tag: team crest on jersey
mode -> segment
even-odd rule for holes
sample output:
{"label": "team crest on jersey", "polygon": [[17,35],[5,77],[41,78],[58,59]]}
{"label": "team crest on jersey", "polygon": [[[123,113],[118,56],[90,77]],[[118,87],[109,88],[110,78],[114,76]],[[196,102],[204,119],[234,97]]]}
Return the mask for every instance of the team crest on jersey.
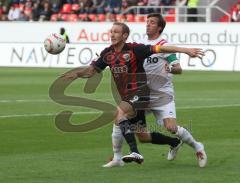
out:
{"label": "team crest on jersey", "polygon": [[129,62],[131,58],[130,53],[126,53],[122,55],[122,58],[127,62]]}

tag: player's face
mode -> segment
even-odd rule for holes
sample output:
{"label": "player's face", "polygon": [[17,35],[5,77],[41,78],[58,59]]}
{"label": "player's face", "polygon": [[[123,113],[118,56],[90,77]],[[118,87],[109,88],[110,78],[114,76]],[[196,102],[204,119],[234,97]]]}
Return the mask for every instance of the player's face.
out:
{"label": "player's face", "polygon": [[116,45],[125,41],[125,39],[122,29],[123,28],[119,25],[113,25],[110,32],[111,34],[110,33],[111,37],[111,41],[112,45]]}
{"label": "player's face", "polygon": [[147,33],[148,37],[152,37],[158,35],[160,30],[161,30],[161,28],[158,24],[158,18],[154,17],[149,17],[147,20],[146,35]]}

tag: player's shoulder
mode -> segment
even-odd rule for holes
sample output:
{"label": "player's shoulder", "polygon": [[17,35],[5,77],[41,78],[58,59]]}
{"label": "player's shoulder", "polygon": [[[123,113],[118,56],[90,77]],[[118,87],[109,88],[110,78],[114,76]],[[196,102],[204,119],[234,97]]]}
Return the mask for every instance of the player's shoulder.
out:
{"label": "player's shoulder", "polygon": [[162,38],[158,40],[155,45],[160,45],[161,46],[165,45],[169,45],[168,41],[164,39],[163,40]]}
{"label": "player's shoulder", "polygon": [[129,43],[126,43],[127,46],[132,48],[140,46],[144,46],[144,44],[142,43],[133,42]]}
{"label": "player's shoulder", "polygon": [[128,48],[128,49],[132,50],[139,51],[146,48],[147,46],[147,45],[140,43],[133,42],[131,43],[126,43],[126,44]]}
{"label": "player's shoulder", "polygon": [[102,51],[100,55],[102,56],[106,54],[112,50],[113,50],[111,46],[110,46],[108,47],[107,47]]}

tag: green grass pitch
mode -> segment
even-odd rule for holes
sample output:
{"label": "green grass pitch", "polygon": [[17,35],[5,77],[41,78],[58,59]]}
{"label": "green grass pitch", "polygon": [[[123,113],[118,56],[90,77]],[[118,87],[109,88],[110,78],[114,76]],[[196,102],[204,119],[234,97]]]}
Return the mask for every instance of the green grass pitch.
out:
{"label": "green grass pitch", "polygon": [[[97,110],[85,108],[65,106],[54,103],[48,96],[48,89],[56,77],[69,69],[50,69],[0,68],[0,75],[0,176],[0,183],[38,183],[42,182],[59,183],[63,182],[72,183],[113,183],[123,182],[140,183],[150,182],[163,183],[207,183],[232,182],[239,183],[240,155],[240,72],[185,72],[180,76],[175,76],[174,80],[176,93],[177,113],[179,123],[185,127],[190,128],[195,138],[204,143],[208,157],[208,166],[202,169],[198,167],[194,151],[186,145],[181,148],[176,160],[169,163],[166,159],[168,147],[148,144],[139,144],[139,148],[146,160],[143,165],[129,164],[121,168],[105,169],[101,167],[111,155],[111,133],[112,127],[111,123],[99,129],[86,133],[66,133],[57,129],[54,122],[55,114],[64,110],[70,110],[81,113],[73,116],[72,121],[77,124],[94,118],[100,113],[89,113]],[[105,71],[103,82],[95,94],[83,94],[102,101],[112,102],[112,97],[109,86],[109,72]],[[83,81],[77,80],[67,89],[67,94],[77,96],[82,95]],[[149,115],[148,120],[153,127],[155,123],[153,117]],[[124,153],[128,153],[128,147],[124,144]]]}

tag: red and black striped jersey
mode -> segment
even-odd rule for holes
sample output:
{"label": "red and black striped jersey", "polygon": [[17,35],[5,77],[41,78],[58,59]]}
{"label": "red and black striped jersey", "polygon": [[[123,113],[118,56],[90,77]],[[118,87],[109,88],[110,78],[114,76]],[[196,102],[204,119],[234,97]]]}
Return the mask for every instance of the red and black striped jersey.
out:
{"label": "red and black striped jersey", "polygon": [[111,71],[117,87],[118,91],[122,98],[132,94],[137,91],[141,90],[141,87],[146,87],[147,81],[145,71],[143,67],[144,59],[148,57],[153,53],[151,45],[147,45],[134,43],[125,43],[123,49],[119,52],[115,51],[113,47],[111,46],[107,48],[102,51],[99,58],[91,64],[99,73],[108,66]]}

